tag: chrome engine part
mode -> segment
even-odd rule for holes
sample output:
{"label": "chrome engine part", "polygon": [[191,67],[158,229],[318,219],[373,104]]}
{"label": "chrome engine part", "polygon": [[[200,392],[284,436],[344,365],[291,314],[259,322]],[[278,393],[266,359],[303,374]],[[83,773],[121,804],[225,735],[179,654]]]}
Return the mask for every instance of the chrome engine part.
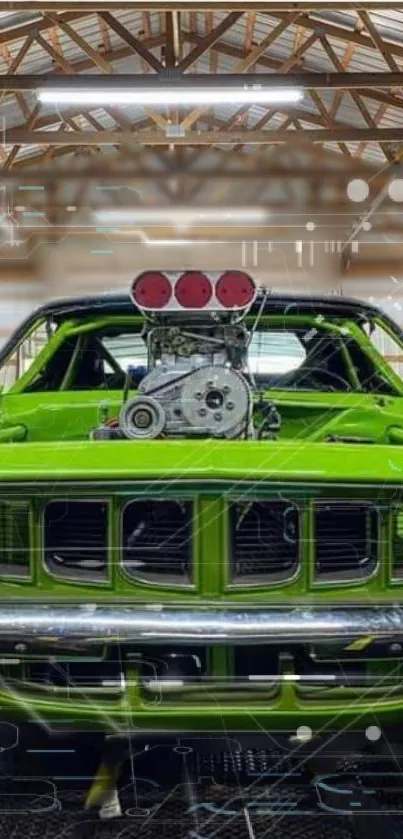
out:
{"label": "chrome engine part", "polygon": [[228,367],[220,366],[211,366],[194,371],[185,381],[182,394],[182,405],[184,417],[191,428],[198,428],[205,433],[209,432],[215,436],[235,437],[242,433],[248,433],[250,408],[251,404],[249,385],[240,373]]}
{"label": "chrome engine part", "polygon": [[154,323],[147,332],[147,341],[150,370],[139,385],[138,396],[130,400],[123,406],[119,421],[121,431],[125,437],[141,439],[162,436],[206,436],[232,438],[240,435],[253,436],[251,388],[241,371],[245,366],[249,334],[243,323],[222,322],[208,316],[190,318],[186,326],[183,316],[175,317],[171,314],[169,324]]}
{"label": "chrome engine part", "polygon": [[92,439],[154,439],[160,437],[185,437],[194,436],[223,438],[254,437],[252,389],[243,371],[247,369],[247,354],[250,336],[246,327],[237,316],[209,313],[186,315],[171,312],[146,323],[143,337],[147,347],[148,371],[139,383],[137,395],[130,398],[130,375],[118,419],[97,428],[92,432]]}
{"label": "chrome engine part", "polygon": [[120,429],[124,436],[131,439],[149,439],[156,438],[161,435],[165,427],[166,421],[166,416],[162,405],[156,400],[151,397],[144,396],[136,398],[124,403],[120,413],[119,422]]}
{"label": "chrome engine part", "polygon": [[222,365],[207,365],[186,371],[182,364],[169,368],[157,367],[144,379],[139,388],[140,395],[130,400],[123,406],[120,416],[120,426],[125,436],[132,438],[154,438],[163,433],[169,436],[178,436],[198,435],[229,438],[251,433],[251,397],[249,385],[239,372]]}

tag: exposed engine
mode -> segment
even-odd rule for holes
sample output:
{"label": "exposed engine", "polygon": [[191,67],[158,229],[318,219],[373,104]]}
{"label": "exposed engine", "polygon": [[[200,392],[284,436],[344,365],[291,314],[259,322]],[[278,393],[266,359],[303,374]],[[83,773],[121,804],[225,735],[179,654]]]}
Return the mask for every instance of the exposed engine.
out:
{"label": "exposed engine", "polygon": [[241,371],[245,365],[248,337],[248,331],[241,325],[222,324],[210,326],[199,322],[187,328],[182,324],[154,327],[148,334],[149,356],[152,368],[139,385],[138,397],[129,400],[123,405],[120,415],[120,427],[125,436],[131,438],[154,438],[164,434],[171,436],[197,435],[232,438],[242,435],[251,436],[253,432],[251,411],[252,403],[250,386]]}
{"label": "exposed engine", "polygon": [[[252,279],[242,272],[208,275],[190,271],[176,275],[159,274],[143,275],[135,281],[132,292],[135,304],[145,313],[144,341],[147,347],[148,371],[139,383],[137,395],[130,399],[130,374],[118,422],[93,431],[94,439],[126,438],[137,440],[164,437],[181,437],[252,438],[259,435],[254,427],[253,414],[253,391],[248,379],[248,348],[251,335],[242,319],[257,293]],[[278,427],[278,413],[264,419],[265,428]]]}

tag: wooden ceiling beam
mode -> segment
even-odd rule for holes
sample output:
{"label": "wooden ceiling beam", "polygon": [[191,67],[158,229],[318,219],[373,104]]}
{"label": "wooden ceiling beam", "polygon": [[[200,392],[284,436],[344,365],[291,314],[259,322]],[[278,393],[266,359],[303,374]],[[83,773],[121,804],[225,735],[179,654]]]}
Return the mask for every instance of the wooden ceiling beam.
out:
{"label": "wooden ceiling beam", "polygon": [[[403,98],[393,94],[384,89],[357,87],[355,91],[362,97],[388,105],[388,106],[399,110],[403,110]],[[242,48],[220,42],[212,48],[211,52],[230,56],[236,58],[240,58],[245,52]],[[278,72],[283,63],[279,60],[266,56],[261,56],[257,64],[270,68]],[[199,40],[199,36],[193,34],[183,33],[184,40],[194,43]],[[347,88],[340,88],[341,92]],[[316,74],[315,75],[315,86],[316,84]],[[385,81],[388,74],[385,74]],[[295,74],[292,75],[294,80]]]}
{"label": "wooden ceiling beam", "polygon": [[[311,30],[317,31],[319,30],[326,35],[345,42],[350,42],[360,47],[378,50],[371,37],[354,29],[349,29],[327,21],[321,16],[319,19],[319,14],[325,12],[327,7],[323,4],[321,10],[316,6],[317,16],[312,17],[308,14],[301,14],[298,25]],[[389,55],[394,55],[403,57],[403,44],[383,40],[383,44]],[[282,18],[282,13],[278,11],[271,12],[265,9],[265,13],[275,18]],[[386,10],[386,6],[382,4],[378,9]],[[309,10],[315,12],[314,6]],[[370,8],[366,2],[366,4],[367,11]],[[351,11],[351,5],[348,10]],[[336,7],[340,10],[340,6]],[[400,2],[399,8],[401,8]],[[302,8],[300,4],[299,8]]]}
{"label": "wooden ceiling beam", "polygon": [[171,12],[165,12],[165,45],[164,49],[165,53],[164,58],[165,69],[173,69],[176,64],[176,59],[174,39],[174,30],[172,14]]}
{"label": "wooden ceiling beam", "polygon": [[359,12],[359,16],[366,28],[375,46],[383,57],[391,72],[399,72],[399,66],[395,60],[393,55],[390,50],[389,45],[386,44],[376,28],[368,12],[361,10]]}
{"label": "wooden ceiling beam", "polygon": [[[32,110],[26,122],[25,128],[21,130],[23,130],[30,133],[34,127],[37,119],[40,112],[40,103],[37,103]],[[9,169],[13,164],[18,154],[22,144],[17,141],[14,144],[6,159],[3,164],[4,169]],[[49,145],[49,142],[42,144],[45,145]]]}
{"label": "wooden ceiling beam", "polygon": [[[133,50],[127,46],[122,46],[114,49],[109,52],[103,53],[106,60],[111,63],[116,63],[129,57],[133,54]],[[75,74],[82,73],[89,69],[93,68],[93,61],[88,58],[84,58],[77,61],[71,62],[71,72]],[[142,39],[141,43],[149,49],[160,48],[165,42],[165,35],[159,35]],[[24,43],[14,61],[16,62],[21,53],[23,58],[35,39],[34,35],[32,34]],[[0,103],[3,101],[4,97],[13,95],[11,91],[7,91],[3,90],[0,95]],[[0,44],[3,43],[0,36]],[[18,63],[21,63],[22,59],[21,57]],[[10,73],[12,72],[10,67]]]}
{"label": "wooden ceiling beam", "polygon": [[[10,44],[25,38],[33,37],[33,30],[37,33],[45,32],[52,28],[55,24],[50,21],[49,19],[39,15],[39,13],[43,11],[43,7],[36,5],[35,9],[38,13],[38,19],[34,21],[7,29],[0,31],[0,43],[5,43]],[[60,16],[68,23],[75,22],[89,17],[92,12],[88,11],[66,11]],[[0,12],[5,4],[0,1]]]}
{"label": "wooden ceiling beam", "polygon": [[[238,0],[237,6],[244,11],[254,9],[269,13],[282,12],[295,9],[296,5],[303,10],[309,11],[340,10],[341,2],[349,11],[362,9],[362,0],[349,0],[345,2],[341,0],[289,0]],[[194,11],[222,10],[233,9],[234,0],[190,0],[119,0],[119,10],[147,10],[163,12],[175,10]],[[74,11],[97,12],[102,9],[108,9],[112,6],[110,0],[38,0],[18,0],[18,10],[30,11],[37,10],[39,4],[42,11],[61,11],[65,10]],[[401,9],[401,0],[366,0],[366,8],[370,10],[389,9]],[[15,4],[9,0],[0,0],[0,10],[6,11],[15,10]]]}
{"label": "wooden ceiling beam", "polygon": [[[287,143],[292,145],[294,137],[298,138],[302,134],[309,143],[370,142],[399,142],[402,137],[402,126],[391,128],[360,128],[344,126],[338,128],[300,131],[288,130],[257,131],[252,129],[248,130],[189,132],[184,136],[167,138],[161,131],[126,131],[106,130],[99,136],[94,132],[82,132],[68,131],[52,132],[36,131],[20,128],[12,128],[5,132],[5,143],[24,145],[81,145],[85,146],[110,145],[125,145],[136,143],[144,146],[173,145],[185,146],[224,145],[272,145]],[[305,116],[309,120],[309,113]]]}
{"label": "wooden ceiling beam", "polygon": [[[10,74],[17,72],[19,67],[24,59],[33,43],[34,39],[31,35],[25,39],[16,56],[13,59],[8,44],[0,44],[0,49],[4,56],[4,60],[8,63],[8,70]],[[29,118],[30,114],[30,109],[21,92],[20,94],[16,95],[16,99],[26,122]],[[6,95],[4,91],[0,96],[0,105],[1,105]],[[3,149],[1,149],[0,155],[3,160],[5,156]]]}
{"label": "wooden ceiling beam", "polygon": [[[300,63],[304,55],[317,40],[317,35],[313,32],[294,52],[292,56],[285,61],[281,63],[278,69],[278,73],[288,74]],[[271,120],[277,113],[281,113],[281,109],[276,108],[269,110],[255,125],[253,129],[258,130],[262,128],[271,121]],[[240,151],[242,146],[235,147]]]}
{"label": "wooden ceiling beam", "polygon": [[[61,119],[78,116],[82,114],[90,113],[92,109],[86,109],[78,108],[64,109],[62,113],[58,112],[38,118],[36,125],[36,131],[46,128],[58,126]],[[300,108],[283,106],[278,112],[283,113],[289,118],[295,120],[302,120],[306,123],[326,128],[326,124],[320,114],[310,112]],[[125,127],[126,141],[129,136],[131,146],[141,134],[141,132],[152,127],[153,122],[152,118],[146,118],[132,126],[125,121]],[[202,115],[200,125],[211,130],[218,129],[221,133],[220,143],[224,144],[225,133],[229,123],[211,115]],[[305,137],[306,131],[302,130],[289,133],[289,139],[294,143],[304,144],[308,149],[310,146],[309,134]],[[270,111],[249,130],[244,132],[244,136],[248,138],[247,143],[251,142],[252,132],[261,131],[262,127],[275,111]],[[333,122],[333,129],[343,131],[350,131],[351,126],[340,122]],[[47,143],[52,143],[53,132],[47,132]],[[24,125],[17,125],[12,130],[17,132],[24,129]],[[367,135],[363,134],[358,142],[368,142]],[[32,135],[33,142],[39,139],[39,135]],[[167,146],[172,142],[171,137],[164,142]],[[239,152],[241,146],[235,143],[235,150]],[[181,145],[187,145],[186,136]],[[161,122],[161,130],[164,130],[164,124]],[[108,131],[107,129],[104,133],[105,139]],[[384,135],[389,143],[390,138]],[[320,152],[316,149],[315,156]],[[226,155],[234,153],[227,151]],[[174,143],[179,144],[176,138]],[[69,139],[74,140],[70,134]],[[138,139],[138,143],[144,142]]]}
{"label": "wooden ceiling beam", "polygon": [[243,12],[232,12],[214,28],[200,40],[199,44],[179,63],[178,70],[182,72],[187,71],[196,64],[196,63],[216,42],[220,40],[223,35],[243,16]]}
{"label": "wooden ceiling beam", "polygon": [[[350,94],[358,110],[366,123],[368,127],[376,127],[376,122],[374,121],[365,104],[356,90],[350,90]],[[326,36],[321,36],[320,40],[325,51],[333,65],[338,72],[343,72],[343,66],[336,53]],[[380,146],[385,157],[388,162],[392,162],[394,159],[394,152],[387,146],[381,144]]]}
{"label": "wooden ceiling beam", "polygon": [[[276,61],[275,68],[281,72],[248,74],[245,82],[245,74],[253,63],[265,64],[261,57],[265,48],[261,42],[262,52],[258,55],[255,50],[242,59],[233,72],[213,75],[207,73],[170,78],[163,67],[156,77],[137,73],[108,75],[93,74],[85,79],[74,72],[75,65],[65,60],[65,76],[55,78],[52,74],[1,74],[0,79],[0,91],[32,90],[54,88],[80,91],[87,86],[96,91],[105,92],[118,90],[164,90],[168,84],[182,90],[202,88],[212,89],[221,88],[230,89],[243,87],[247,81],[248,85],[257,85],[266,86],[274,90],[291,88],[325,90],[347,90],[366,89],[369,96],[372,88],[389,90],[395,87],[403,87],[403,71],[395,72],[295,72],[291,77],[288,73],[289,66],[298,64],[298,60],[320,36],[312,35],[299,49],[297,53],[285,61]],[[55,61],[60,62],[63,57],[38,34],[37,39]],[[217,44],[219,51],[226,51],[234,57],[245,54],[243,50],[225,46]]]}
{"label": "wooden ceiling beam", "polygon": [[113,30],[130,49],[132,53],[138,54],[156,73],[160,73],[164,71],[164,67],[160,61],[154,56],[141,40],[137,38],[119,21],[108,11],[100,12],[100,15],[109,28]]}
{"label": "wooden ceiling beam", "polygon": [[[350,172],[335,168],[321,167],[286,166],[282,165],[264,166],[243,170],[231,168],[227,169],[212,168],[203,170],[187,170],[182,167],[175,167],[169,170],[161,170],[120,167],[108,169],[101,162],[96,166],[79,169],[72,167],[64,169],[58,167],[48,168],[0,170],[2,181],[36,185],[45,184],[53,180],[63,182],[87,180],[97,184],[118,184],[151,182],[168,181],[173,178],[184,181],[191,181],[197,179],[203,182],[214,181],[268,181],[298,180],[323,183],[348,183],[352,176]],[[371,186],[385,183],[385,178],[382,174],[370,173],[366,167],[357,166],[357,174],[371,179]]]}
{"label": "wooden ceiling beam", "polygon": [[66,34],[68,38],[76,44],[92,62],[96,66],[104,72],[108,73],[112,71],[112,68],[109,62],[84,39],[80,34],[76,32],[70,24],[63,20],[63,18],[51,13],[48,13],[47,17],[52,21],[54,25],[62,30]]}
{"label": "wooden ceiling beam", "polygon": [[100,34],[102,39],[103,51],[105,53],[111,51],[112,47],[109,27],[106,24],[99,14],[97,16]]}
{"label": "wooden ceiling beam", "polygon": [[[61,52],[57,51],[40,33],[36,33],[35,40],[50,57],[54,63],[58,66],[67,74],[74,73],[73,65],[63,56]],[[13,90],[24,89],[20,87],[15,87]],[[57,83],[60,77],[56,76]],[[22,76],[14,78],[23,78]]]}
{"label": "wooden ceiling beam", "polygon": [[[94,64],[107,74],[112,74],[113,70],[112,64],[106,60],[104,56],[100,56],[81,36],[74,32],[70,26],[60,21],[58,17],[54,15],[49,15],[63,30],[84,52],[88,57],[93,67]],[[124,35],[130,49],[133,49],[133,39],[137,46],[137,51],[140,51],[142,60],[146,62],[148,66],[152,67],[155,60],[158,67],[164,68],[147,49],[141,42],[136,39],[117,21],[111,16],[99,15],[105,24],[111,26],[110,18],[116,23],[115,32],[117,27],[118,33],[121,37]],[[37,34],[37,40],[42,46],[59,64],[64,73],[71,74],[74,69],[73,65],[65,60],[63,56],[46,42],[43,37]],[[158,127],[165,131],[167,124],[167,120],[160,114],[149,109],[144,109],[147,114]],[[80,77],[74,74],[72,78],[79,79]],[[61,77],[57,77],[58,85]],[[105,86],[105,79],[103,83]]]}
{"label": "wooden ceiling beam", "polygon": [[[321,115],[326,128],[331,128],[333,123],[333,122],[319,94],[315,89],[310,89],[309,94],[317,109]],[[338,143],[341,153],[346,156],[350,156],[350,152],[347,145],[344,142]]]}

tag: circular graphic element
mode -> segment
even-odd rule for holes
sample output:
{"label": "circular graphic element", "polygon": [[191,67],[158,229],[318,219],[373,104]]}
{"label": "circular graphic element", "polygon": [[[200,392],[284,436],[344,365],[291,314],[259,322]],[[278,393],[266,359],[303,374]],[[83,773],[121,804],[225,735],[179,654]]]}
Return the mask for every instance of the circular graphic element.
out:
{"label": "circular graphic element", "polygon": [[378,741],[381,738],[382,734],[381,730],[378,726],[374,725],[371,725],[366,729],[365,734],[366,737],[369,741],[374,742]]}
{"label": "circular graphic element", "polygon": [[315,222],[311,221],[309,221],[306,223],[306,227],[307,231],[313,231],[316,229],[316,225]]}
{"label": "circular graphic element", "polygon": [[365,180],[356,178],[350,181],[347,186],[347,194],[349,199],[354,202],[358,203],[362,202],[366,200],[369,194],[369,185]]}
{"label": "circular graphic element", "polygon": [[298,727],[296,733],[297,739],[301,742],[308,742],[312,739],[313,735],[312,729],[308,726],[304,725]]}
{"label": "circular graphic element", "polygon": [[399,178],[395,178],[390,184],[388,188],[389,197],[396,202],[403,202],[403,179]]}

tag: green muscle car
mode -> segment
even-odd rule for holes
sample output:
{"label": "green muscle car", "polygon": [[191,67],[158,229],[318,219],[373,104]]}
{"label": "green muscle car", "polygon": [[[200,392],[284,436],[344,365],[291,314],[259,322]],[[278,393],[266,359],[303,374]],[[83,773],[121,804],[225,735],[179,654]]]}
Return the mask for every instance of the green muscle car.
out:
{"label": "green muscle car", "polygon": [[147,733],[296,731],[301,724],[314,731],[364,728],[376,719],[384,725],[403,720],[403,382],[387,356],[403,354],[403,332],[373,305],[339,297],[275,295],[259,289],[245,272],[152,272],[139,276],[128,293],[49,302],[30,316],[0,351],[0,705],[3,721],[44,721],[54,730],[114,732],[128,729]]}

